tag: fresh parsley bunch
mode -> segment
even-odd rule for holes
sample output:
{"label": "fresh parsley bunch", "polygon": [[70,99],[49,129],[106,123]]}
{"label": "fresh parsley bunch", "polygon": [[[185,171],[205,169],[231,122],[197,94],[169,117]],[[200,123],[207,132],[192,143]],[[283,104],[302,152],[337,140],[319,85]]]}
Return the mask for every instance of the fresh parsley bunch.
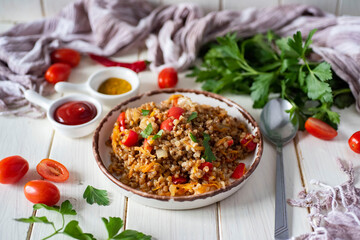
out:
{"label": "fresh parsley bunch", "polygon": [[323,120],[335,128],[340,121],[339,114],[330,110],[333,104],[340,108],[347,107],[353,103],[354,99],[347,84],[332,73],[330,65],[326,62],[312,62],[307,59],[310,50],[311,39],[316,30],[312,30],[303,44],[301,32],[294,34],[292,38],[280,38],[270,31],[266,35],[260,34],[244,40],[237,39],[236,34],[230,34],[217,38],[218,44],[212,44],[203,58],[203,65],[199,68],[195,67],[189,77],[196,77],[196,82],[203,82],[202,88],[207,91],[219,93],[227,91],[244,94],[250,94],[254,101],[253,108],[262,108],[268,101],[270,93],[275,93],[289,101],[292,105],[290,115],[293,121],[299,121],[300,129],[304,129],[304,124],[307,118],[311,116]]}

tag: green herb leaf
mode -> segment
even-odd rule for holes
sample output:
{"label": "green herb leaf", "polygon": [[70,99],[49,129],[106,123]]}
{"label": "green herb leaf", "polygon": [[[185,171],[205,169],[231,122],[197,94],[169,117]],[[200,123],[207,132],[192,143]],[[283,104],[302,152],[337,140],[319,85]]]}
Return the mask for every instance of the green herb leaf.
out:
{"label": "green herb leaf", "polygon": [[48,218],[44,216],[40,217],[32,216],[28,218],[22,218],[14,219],[17,221],[27,223],[37,223],[35,222],[49,224],[53,225],[53,222],[51,222],[47,219]]}
{"label": "green herb leaf", "polygon": [[155,140],[161,137],[163,133],[163,130],[159,130],[161,131],[157,131],[159,132],[153,136],[152,139]]}
{"label": "green herb leaf", "polygon": [[330,64],[329,64],[326,62],[322,62],[315,68],[312,71],[320,80],[324,82],[325,81],[332,79],[332,75],[331,68]]}
{"label": "green herb leaf", "polygon": [[332,102],[332,92],[331,88],[328,83],[320,81],[312,74],[310,72],[306,78],[306,83],[308,91],[308,97],[313,100],[319,100],[323,102]]}
{"label": "green herb leaf", "polygon": [[108,232],[108,238],[111,239],[117,234],[122,227],[123,225],[123,220],[121,218],[117,217],[109,217],[109,220],[105,218],[102,218],[102,222],[103,221]]}
{"label": "green herb leaf", "polygon": [[189,122],[196,118],[197,118],[198,115],[197,112],[192,112],[187,120],[187,122]]}
{"label": "green herb leaf", "polygon": [[267,74],[262,74],[257,77],[256,77],[255,81],[251,87],[251,97],[254,101],[254,108],[261,108],[267,103],[271,82],[272,84],[273,76],[275,76],[271,73],[265,73]]}
{"label": "green herb leaf", "polygon": [[76,239],[83,240],[96,240],[93,236],[92,234],[87,233],[83,233],[83,232],[79,225],[78,221],[74,220],[72,220],[65,226],[64,233],[65,234]]}
{"label": "green herb leaf", "polygon": [[299,31],[297,31],[293,36],[292,40],[290,37],[288,40],[288,45],[301,57],[303,56],[302,37],[301,32]]}
{"label": "green herb leaf", "polygon": [[145,129],[140,133],[143,138],[146,138],[150,136],[153,130],[152,124],[150,122]]}
{"label": "green herb leaf", "polygon": [[194,142],[198,142],[198,141],[194,135],[190,132],[190,139]]}
{"label": "green herb leaf", "polygon": [[61,205],[60,209],[60,213],[64,215],[76,215],[77,213],[73,208],[73,207],[69,200],[64,201]]}
{"label": "green herb leaf", "polygon": [[204,138],[203,143],[204,149],[205,147],[204,157],[207,162],[211,162],[215,160],[216,160],[216,158],[213,153],[209,144],[210,138],[209,134],[203,133]]}
{"label": "green herb leaf", "polygon": [[48,206],[44,204],[35,204],[34,206],[33,204],[33,209],[36,210],[43,208],[47,210],[58,212],[60,213],[60,207],[56,206]]}
{"label": "green herb leaf", "polygon": [[110,199],[109,201],[108,195],[106,190],[103,190],[97,189],[89,185],[88,185],[83,195],[83,198],[86,199],[86,202],[92,205],[94,203],[98,203],[96,204],[106,206],[110,204]]}
{"label": "green herb leaf", "polygon": [[113,237],[113,239],[130,240],[151,240],[151,236],[150,235],[146,235],[140,232],[133,230],[126,230],[117,235],[118,236]]}
{"label": "green herb leaf", "polygon": [[150,110],[141,109],[142,115],[145,116],[149,115],[150,111]]}

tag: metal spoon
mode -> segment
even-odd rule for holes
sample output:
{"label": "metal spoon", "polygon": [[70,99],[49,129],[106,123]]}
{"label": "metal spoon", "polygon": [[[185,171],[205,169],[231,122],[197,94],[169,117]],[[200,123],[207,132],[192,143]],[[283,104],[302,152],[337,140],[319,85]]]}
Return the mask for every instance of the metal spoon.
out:
{"label": "metal spoon", "polygon": [[272,100],[267,103],[261,113],[260,120],[260,128],[265,137],[274,144],[275,144],[277,152],[276,169],[276,190],[275,213],[275,234],[274,232],[275,239],[288,239],[289,235],[287,221],[285,189],[283,159],[282,149],[283,145],[292,140],[296,135],[298,128],[298,124],[293,124],[290,120],[290,115],[285,111],[291,109],[291,104],[286,100],[278,98]]}

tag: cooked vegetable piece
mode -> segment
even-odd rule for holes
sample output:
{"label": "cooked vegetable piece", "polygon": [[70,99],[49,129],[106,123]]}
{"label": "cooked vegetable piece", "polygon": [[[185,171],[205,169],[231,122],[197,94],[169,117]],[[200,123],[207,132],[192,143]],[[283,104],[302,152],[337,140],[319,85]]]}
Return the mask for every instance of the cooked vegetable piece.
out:
{"label": "cooked vegetable piece", "polygon": [[125,121],[126,117],[125,112],[121,112],[118,117],[117,120],[118,121],[120,126],[120,130],[123,131],[125,128],[126,130],[126,125]]}
{"label": "cooked vegetable piece", "polygon": [[150,111],[150,110],[141,109],[142,115],[145,116],[149,115]]}
{"label": "cooked vegetable piece", "polygon": [[257,145],[258,144],[253,141],[254,140],[254,136],[253,135],[248,133],[244,138],[240,140],[241,145],[249,152],[250,152],[254,151]]}
{"label": "cooked vegetable piece", "polygon": [[182,114],[184,113],[184,109],[180,107],[171,107],[168,112],[168,117],[174,117],[175,119],[179,119]]}
{"label": "cooked vegetable piece", "polygon": [[187,182],[188,181],[187,178],[181,176],[176,178],[176,177],[173,176],[172,178],[172,182],[175,184],[183,184]]}
{"label": "cooked vegetable piece", "polygon": [[172,130],[174,126],[173,121],[172,119],[168,119],[164,121],[163,121],[160,126],[160,129],[168,131],[171,131]]}
{"label": "cooked vegetable piece", "polygon": [[246,170],[245,164],[243,163],[239,163],[239,164],[235,169],[232,175],[230,176],[235,179],[239,179],[245,174]]}
{"label": "cooked vegetable piece", "polygon": [[130,131],[126,134],[125,135],[122,141],[122,145],[123,144],[128,147],[134,146],[137,143],[138,139],[138,135],[135,131],[131,130],[128,130]]}

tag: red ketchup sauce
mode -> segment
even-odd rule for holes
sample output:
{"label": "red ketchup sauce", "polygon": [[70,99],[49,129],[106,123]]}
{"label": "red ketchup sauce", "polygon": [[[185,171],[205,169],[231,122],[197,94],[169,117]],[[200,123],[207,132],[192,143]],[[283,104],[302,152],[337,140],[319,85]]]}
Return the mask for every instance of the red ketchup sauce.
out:
{"label": "red ketchup sauce", "polygon": [[92,103],[84,101],[69,101],[59,106],[55,111],[54,115],[54,119],[58,122],[65,125],[77,125],[82,124],[88,122],[94,118],[97,114],[97,109]]}

